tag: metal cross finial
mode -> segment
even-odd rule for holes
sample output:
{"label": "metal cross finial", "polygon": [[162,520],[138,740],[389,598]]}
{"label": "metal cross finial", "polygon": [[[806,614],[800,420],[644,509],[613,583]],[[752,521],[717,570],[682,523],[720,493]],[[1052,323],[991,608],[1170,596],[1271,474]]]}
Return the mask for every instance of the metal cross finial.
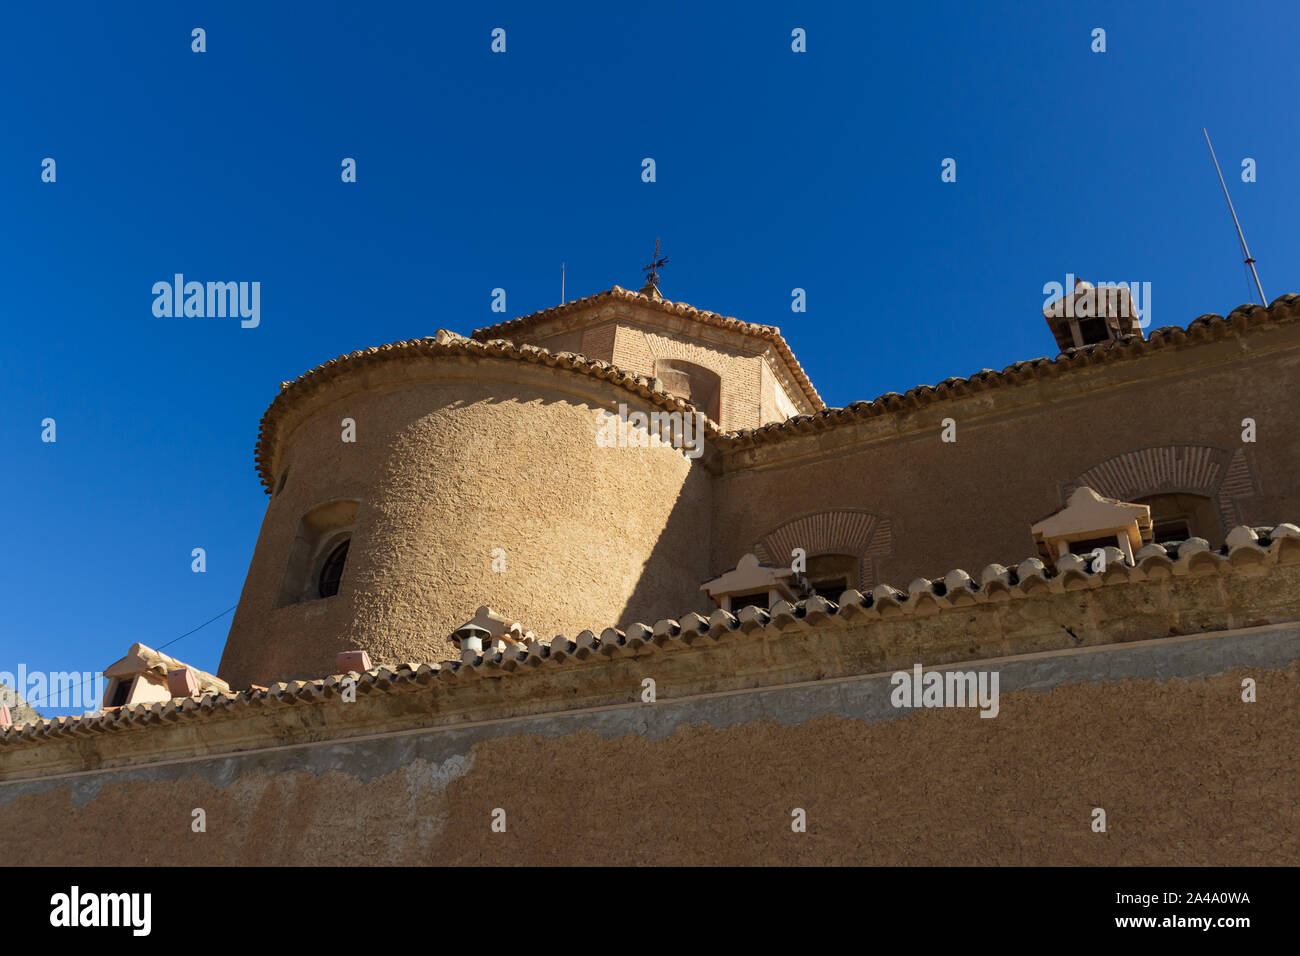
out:
{"label": "metal cross finial", "polygon": [[669,262],[667,257],[660,258],[660,240],[656,238],[653,262],[649,266],[643,267],[643,271],[647,273],[647,286],[657,288],[659,277],[658,270]]}

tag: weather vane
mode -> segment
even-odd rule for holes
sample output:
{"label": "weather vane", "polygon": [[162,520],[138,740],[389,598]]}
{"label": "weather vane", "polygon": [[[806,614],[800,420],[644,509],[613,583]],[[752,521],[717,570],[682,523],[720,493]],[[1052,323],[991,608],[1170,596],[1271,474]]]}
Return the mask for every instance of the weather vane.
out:
{"label": "weather vane", "polygon": [[656,238],[653,262],[650,265],[643,267],[643,271],[647,273],[647,287],[658,288],[659,275],[658,270],[669,262],[667,257],[660,258],[660,240]]}

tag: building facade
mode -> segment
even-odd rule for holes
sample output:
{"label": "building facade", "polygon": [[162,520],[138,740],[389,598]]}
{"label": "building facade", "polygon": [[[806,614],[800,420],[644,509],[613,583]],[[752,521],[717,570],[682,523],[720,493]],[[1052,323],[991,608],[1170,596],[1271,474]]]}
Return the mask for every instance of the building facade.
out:
{"label": "building facade", "polygon": [[[347,354],[284,384],[263,419],[255,461],[270,501],[217,676],[137,644],[117,663],[102,713],[54,720],[0,720],[0,842],[41,846],[41,864],[1075,864],[1294,865],[1300,858],[1300,723],[1300,447],[1289,431],[1300,400],[1300,296],[1145,333],[1118,321],[1070,324],[1045,312],[1061,354],[827,409],[778,331],[665,301],[652,285],[638,293],[615,289],[464,336],[448,333]],[[979,702],[928,702],[920,687],[979,688]]]}
{"label": "building facade", "polygon": [[[1029,525],[1061,507],[1077,486],[1152,508],[1156,540],[1200,538],[1219,549],[1232,527],[1272,524],[1300,513],[1300,444],[1288,436],[1300,394],[1300,328],[1294,296],[1142,335],[1140,328],[1057,355],[828,410],[778,331],[663,300],[654,286],[637,293],[617,288],[482,330],[468,339],[449,333],[343,356],[284,385],[263,420],[256,465],[271,498],[219,673],[235,686],[317,676],[330,668],[338,651],[360,647],[376,661],[436,660],[451,648],[447,637],[482,604],[497,608],[543,638],[715,610],[701,586],[752,553],[765,563],[788,565],[801,549],[816,592],[828,598],[1032,554]],[[602,447],[602,417],[622,407],[644,414],[698,411],[708,417],[698,458],[670,445]]]}

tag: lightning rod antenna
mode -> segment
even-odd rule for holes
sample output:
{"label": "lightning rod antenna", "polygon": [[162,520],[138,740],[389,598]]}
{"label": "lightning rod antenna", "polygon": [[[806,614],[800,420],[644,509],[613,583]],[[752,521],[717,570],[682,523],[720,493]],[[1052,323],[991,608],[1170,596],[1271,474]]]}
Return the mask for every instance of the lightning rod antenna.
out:
{"label": "lightning rod antenna", "polygon": [[1251,256],[1236,213],[1230,198],[1220,167],[1207,131],[1204,127],[1203,132],[1215,166],[1217,174],[1231,213],[1244,257],[1244,262],[1249,268],[1254,279],[1255,285],[1260,297],[1261,304],[1267,306],[1255,265],[1256,260]]}

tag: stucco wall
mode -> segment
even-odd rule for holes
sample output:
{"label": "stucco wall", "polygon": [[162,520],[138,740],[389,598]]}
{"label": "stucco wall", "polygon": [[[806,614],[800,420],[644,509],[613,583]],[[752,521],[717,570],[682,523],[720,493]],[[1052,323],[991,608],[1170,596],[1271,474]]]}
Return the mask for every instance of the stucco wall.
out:
{"label": "stucco wall", "polygon": [[[715,491],[713,573],[722,573],[764,536],[795,518],[840,510],[861,510],[892,521],[892,551],[878,557],[875,579],[901,587],[917,576],[933,577],[957,567],[973,570],[992,562],[1016,562],[1034,553],[1029,525],[1063,506],[1062,487],[1109,458],[1144,449],[1174,446],[1173,455],[1209,446],[1218,459],[1214,488],[1225,482],[1230,523],[1208,536],[1215,547],[1234,524],[1272,524],[1300,519],[1300,444],[1294,434],[1294,410],[1300,406],[1300,325],[1253,332],[1246,341],[1234,339],[1176,349],[947,400],[729,454]],[[1257,442],[1242,442],[1242,419],[1256,420]],[[956,443],[940,440],[945,417],[956,421]],[[1155,474],[1150,491],[1181,490]],[[812,554],[816,541],[803,543]]]}
{"label": "stucco wall", "polygon": [[599,304],[546,321],[537,326],[507,332],[510,340],[532,344],[554,351],[576,351],[596,360],[607,361],[636,374],[655,377],[657,359],[675,359],[688,361],[712,371],[721,377],[719,423],[724,430],[745,429],[787,419],[801,407],[812,410],[790,376],[776,374],[777,360],[769,342],[731,329],[722,329],[661,311],[654,306],[622,302]]}
{"label": "stucco wall", "polygon": [[[331,673],[338,650],[365,647],[376,661],[435,660],[448,656],[447,634],[487,603],[544,636],[679,613],[707,576],[711,477],[700,465],[673,448],[599,448],[597,410],[626,402],[631,409],[650,409],[635,396],[577,374],[508,359],[445,357],[391,363],[338,379],[314,394],[280,427],[275,474],[289,473],[283,491],[271,498],[219,670],[234,686]],[[320,503],[344,497],[361,501],[340,593],[326,599],[275,607],[301,517]],[[356,443],[341,441],[343,418],[356,421]],[[494,571],[492,551],[503,548],[506,571]]]}
{"label": "stucco wall", "polygon": [[[992,720],[971,709],[892,711],[887,676],[713,696],[304,746],[270,747],[238,755],[31,781],[0,781],[0,841],[40,851],[10,861],[54,865],[587,864],[1294,865],[1300,862],[1300,728],[1293,716],[1300,699],[1299,633],[1294,627],[980,662],[1004,675],[1000,711]],[[807,811],[807,833],[791,832],[792,809]],[[190,830],[195,807],[206,811],[207,833]],[[1106,810],[1107,832],[1092,832],[1093,809]],[[1256,681],[1257,702],[1242,702],[1242,680]],[[506,832],[491,830],[495,809],[505,810]]]}
{"label": "stucco wall", "polygon": [[[1127,473],[1124,497],[1189,490],[1213,496],[1217,525],[1205,534],[1215,547],[1235,523],[1270,525],[1300,518],[1300,444],[1291,436],[1293,409],[1300,404],[1300,325],[1291,322],[1063,372],[769,442],[728,438],[697,464],[668,448],[601,449],[595,444],[596,408],[643,407],[633,394],[584,375],[503,358],[446,356],[366,367],[316,388],[277,426],[272,478],[289,471],[285,489],[271,500],[221,670],[234,685],[329,673],[337,650],[364,646],[377,661],[436,660],[446,655],[445,636],[481,603],[492,604],[543,636],[666,618],[709,608],[697,588],[760,544],[782,544],[766,560],[788,561],[790,523],[809,539],[792,542],[815,555],[836,535],[852,540],[865,558],[862,586],[938,576],[957,566],[975,572],[990,562],[1017,562],[1034,552],[1028,526],[1062,506],[1066,489],[1082,477]],[[338,597],[276,608],[297,525],[305,511],[334,497],[360,500],[354,544]],[[1193,487],[1164,473],[1199,455]],[[357,420],[357,444],[338,440],[343,417]],[[1257,441],[1242,442],[1242,419],[1254,419]],[[504,549],[507,572],[492,571],[494,548]],[[955,421],[957,441],[941,441],[944,419]]]}

